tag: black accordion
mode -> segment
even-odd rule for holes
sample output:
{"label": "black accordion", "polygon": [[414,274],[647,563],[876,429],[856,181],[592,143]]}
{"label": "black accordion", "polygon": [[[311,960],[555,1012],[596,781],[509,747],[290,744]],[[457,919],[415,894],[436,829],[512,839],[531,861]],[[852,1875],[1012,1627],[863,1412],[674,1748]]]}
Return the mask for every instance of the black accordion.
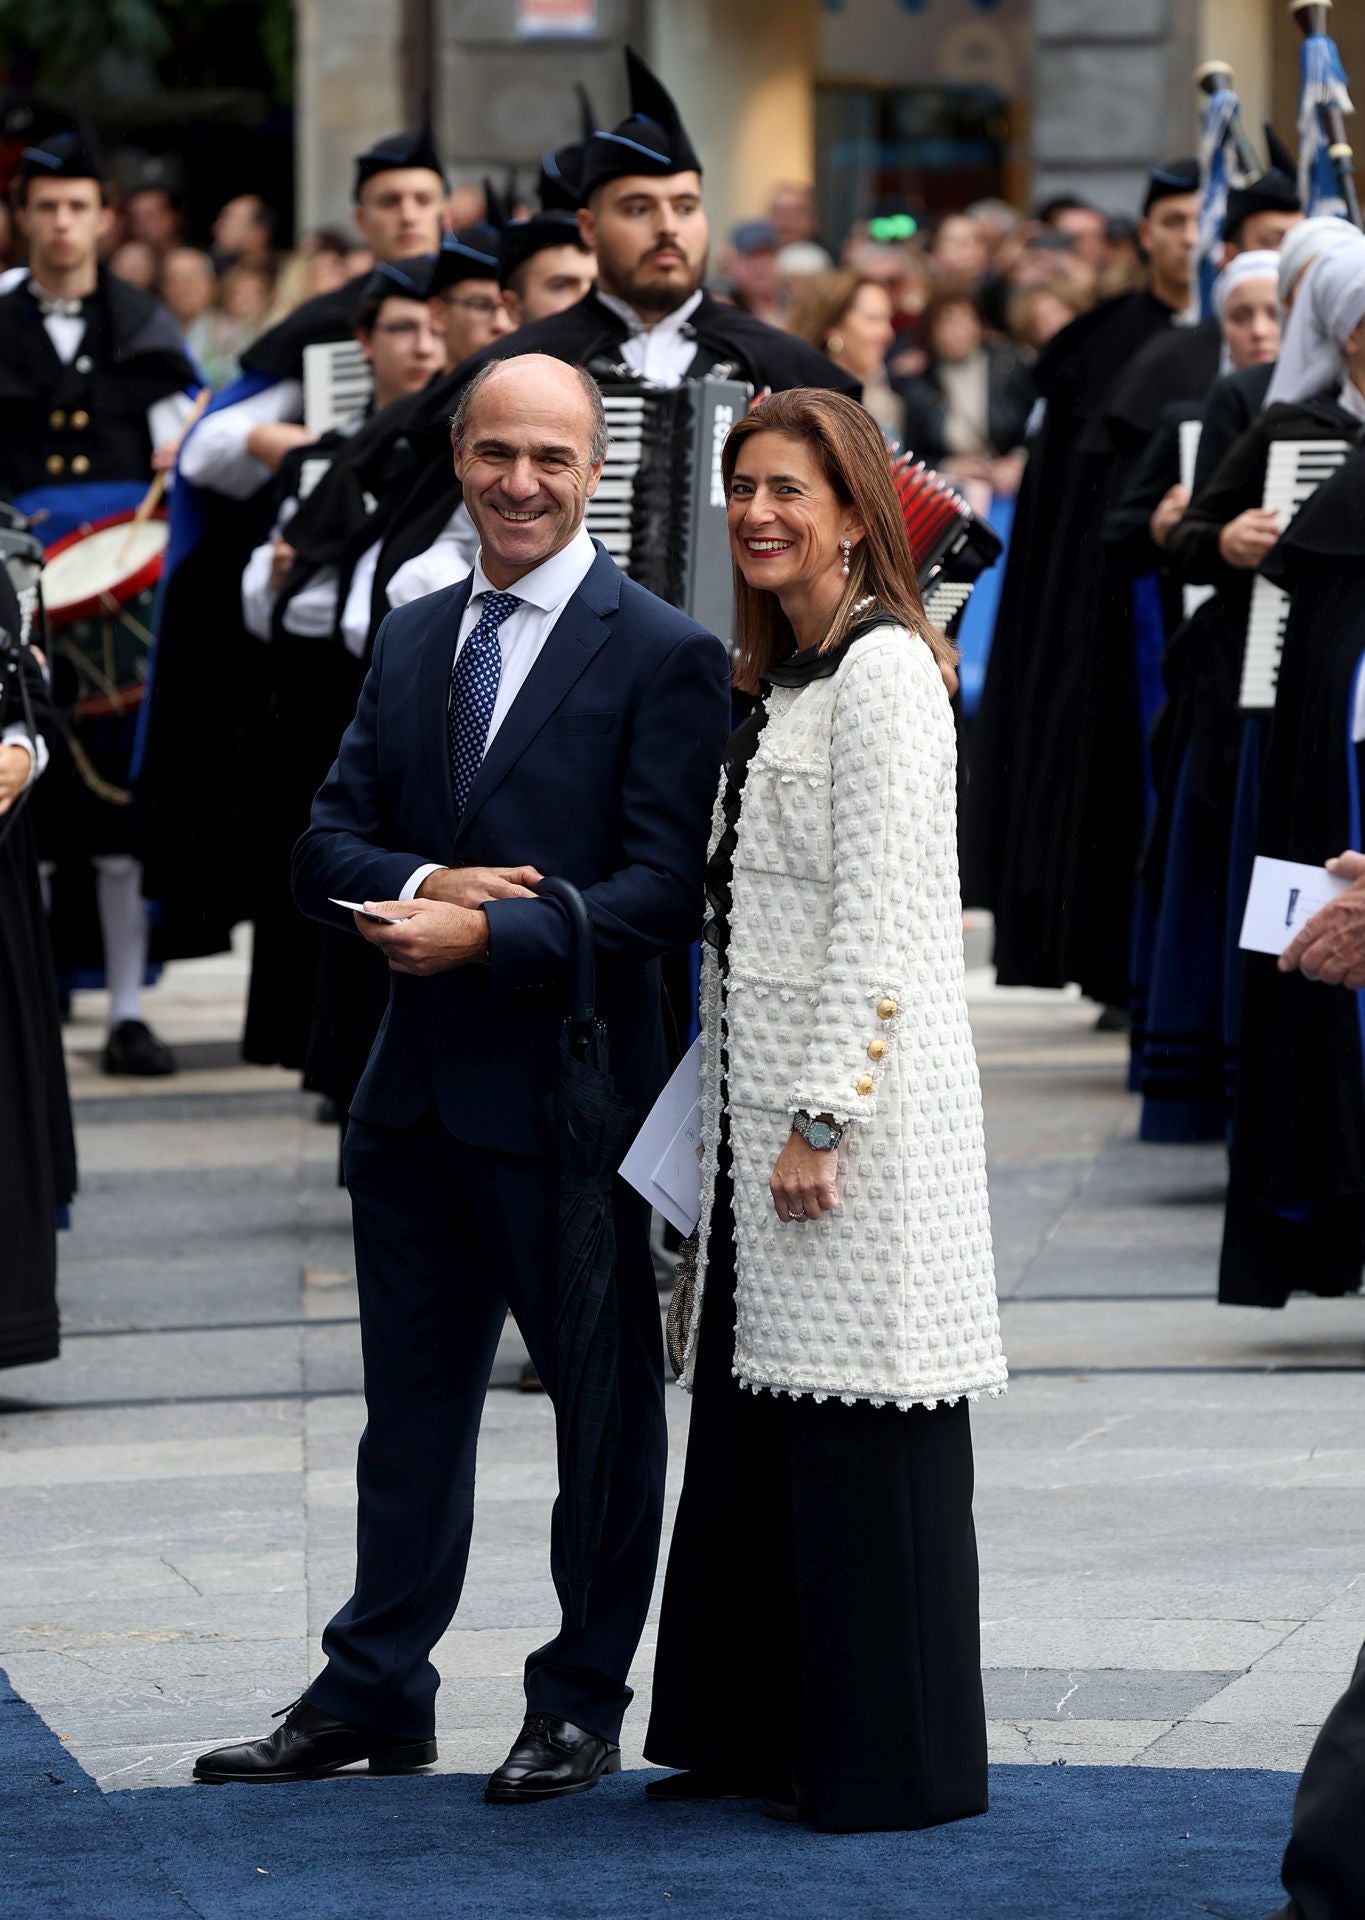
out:
{"label": "black accordion", "polygon": [[668,390],[647,388],[620,369],[594,369],[602,389],[610,440],[599,488],[586,507],[585,526],[630,578],[726,639],[733,631],[733,592],[721,450],[730,428],[749,408],[753,389],[741,381],[705,378]]}

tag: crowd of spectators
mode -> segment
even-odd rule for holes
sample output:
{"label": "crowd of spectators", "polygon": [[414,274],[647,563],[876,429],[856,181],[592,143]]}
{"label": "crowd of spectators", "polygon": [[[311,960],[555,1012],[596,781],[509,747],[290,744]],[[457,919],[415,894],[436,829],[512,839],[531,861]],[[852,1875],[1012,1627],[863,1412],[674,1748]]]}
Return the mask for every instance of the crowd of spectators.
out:
{"label": "crowd of spectators", "polygon": [[[983,199],[961,211],[919,221],[902,202],[884,202],[833,245],[820,233],[814,188],[788,180],[773,187],[762,212],[735,225],[712,261],[711,291],[813,343],[862,382],[867,404],[889,436],[958,478],[986,481],[996,493],[1014,491],[1020,469],[1018,451],[1032,399],[1028,367],[1054,333],[1094,302],[1138,283],[1141,271],[1134,224],[1112,219],[1077,196],[1056,196],[1028,218],[1002,199]],[[165,181],[136,181],[108,207],[103,252],[113,273],[160,296],[174,315],[208,384],[218,389],[234,376],[241,356],[257,336],[311,296],[331,291],[373,264],[354,234],[324,226],[303,233],[291,250],[277,246],[275,210],[257,193],[230,197],[203,231],[191,232],[178,196]],[[483,188],[462,182],[451,190],[446,223],[460,228],[485,215]],[[0,220],[0,266],[11,264],[15,242],[8,218]]]}
{"label": "crowd of spectators", "polygon": [[1053,335],[1096,301],[1138,285],[1142,270],[1134,223],[1114,220],[1077,196],[1058,196],[1027,217],[1001,199],[987,199],[934,220],[920,221],[901,203],[887,203],[854,225],[834,250],[819,233],[813,188],[789,181],[774,188],[764,213],[735,225],[715,264],[712,290],[772,324],[786,327],[825,352],[863,383],[865,402],[888,434],[944,472],[987,483],[995,494],[1014,492],[1023,468],[1019,451],[1034,395],[1028,368]]}

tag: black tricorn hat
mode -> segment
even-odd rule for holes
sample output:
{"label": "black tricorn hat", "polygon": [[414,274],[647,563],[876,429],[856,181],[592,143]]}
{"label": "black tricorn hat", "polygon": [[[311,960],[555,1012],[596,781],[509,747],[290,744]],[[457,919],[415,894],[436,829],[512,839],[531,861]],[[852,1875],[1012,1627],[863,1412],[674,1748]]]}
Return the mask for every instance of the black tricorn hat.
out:
{"label": "black tricorn hat", "polygon": [[1270,171],[1281,173],[1293,180],[1297,177],[1298,167],[1297,158],[1268,121],[1264,126]]}
{"label": "black tricorn hat", "polygon": [[360,304],[388,297],[404,297],[416,300],[426,300],[438,255],[429,253],[405,258],[397,262],[380,263],[369,275],[361,289]]}
{"label": "black tricorn hat", "polygon": [[499,249],[501,282],[505,286],[517,268],[536,253],[551,247],[581,245],[576,215],[567,209],[551,208],[524,219],[508,223],[501,231]]}
{"label": "black tricorn hat", "polygon": [[1290,175],[1273,168],[1246,185],[1229,189],[1223,225],[1223,238],[1234,241],[1245,221],[1253,215],[1266,212],[1297,213],[1303,210],[1296,182]]}
{"label": "black tricorn hat", "polygon": [[1199,191],[1201,183],[1200,167],[1197,158],[1183,157],[1151,170],[1142,209],[1144,216],[1162,199]]}
{"label": "black tricorn hat", "polygon": [[485,180],[486,214],[483,220],[443,234],[440,249],[436,256],[428,291],[434,297],[465,279],[500,279],[500,240],[506,221],[505,208],[492,183]]}
{"label": "black tricorn hat", "polygon": [[424,111],[421,126],[414,132],[400,132],[383,138],[355,158],[356,171],[353,197],[358,201],[363,188],[369,180],[386,171],[414,168],[428,169],[439,176],[443,185],[447,184],[444,168],[436,149],[429,111]]}
{"label": "black tricorn hat", "polygon": [[612,130],[595,130],[587,146],[579,181],[583,201],[599,186],[612,179],[634,174],[665,176],[691,171],[700,173],[702,168],[672,97],[637,53],[629,47],[625,49],[632,112]]}
{"label": "black tricorn hat", "polygon": [[543,155],[541,161],[538,192],[542,210],[548,212],[553,209],[573,211],[582,203],[580,181],[588,147],[595,135],[596,118],[586,89],[581,82],[574,84],[579,103],[581,132],[579,139]]}
{"label": "black tricorn hat", "polygon": [[82,129],[75,127],[51,135],[22,151],[16,178],[23,182],[45,179],[91,179],[101,183],[105,178],[105,168],[92,137]]}

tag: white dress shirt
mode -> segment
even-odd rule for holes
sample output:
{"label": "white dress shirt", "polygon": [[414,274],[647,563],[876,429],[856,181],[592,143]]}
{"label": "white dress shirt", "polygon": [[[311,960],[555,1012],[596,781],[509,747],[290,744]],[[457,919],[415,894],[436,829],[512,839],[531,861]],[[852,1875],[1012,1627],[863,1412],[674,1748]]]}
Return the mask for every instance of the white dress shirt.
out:
{"label": "white dress shirt", "polygon": [[[484,573],[481,554],[474,564],[472,589],[460,623],[454,656],[456,660],[482,613],[484,595],[505,590],[523,602],[499,627],[502,664],[497,694],[485,743],[485,753],[524,685],[569,600],[578,590],[596,558],[596,550],[585,528],[581,526],[572,541],[507,589],[496,589]],[[402,889],[400,899],[412,899],[424,879],[447,863],[433,861],[416,869]]]}
{"label": "white dress shirt", "polygon": [[23,748],[30,755],[30,767],[24,783],[26,788],[34,784],[44,771],[48,763],[49,753],[46,741],[40,736],[32,736],[23,723],[13,723],[0,730],[0,745],[5,747],[16,746]]}
{"label": "white dress shirt", "polygon": [[596,294],[599,301],[626,322],[630,331],[620,350],[622,361],[652,387],[671,389],[680,386],[697,353],[697,341],[684,327],[703,298],[700,288],[679,307],[648,327],[633,306],[599,289]]}
{"label": "white dress shirt", "polygon": [[[462,580],[471,572],[478,550],[478,534],[462,500],[432,545],[396,569],[385,587],[385,598],[390,610]],[[364,657],[371,627],[373,594],[382,541],[375,541],[363,552],[354,569],[341,618],[341,634],[346,647],[358,658]]]}
{"label": "white dress shirt", "polygon": [[236,500],[246,500],[272,479],[272,470],[247,451],[247,440],[254,425],[303,420],[304,398],[302,382],[284,378],[254,395],[201,418],[186,439],[179,459],[179,471],[192,483]]}

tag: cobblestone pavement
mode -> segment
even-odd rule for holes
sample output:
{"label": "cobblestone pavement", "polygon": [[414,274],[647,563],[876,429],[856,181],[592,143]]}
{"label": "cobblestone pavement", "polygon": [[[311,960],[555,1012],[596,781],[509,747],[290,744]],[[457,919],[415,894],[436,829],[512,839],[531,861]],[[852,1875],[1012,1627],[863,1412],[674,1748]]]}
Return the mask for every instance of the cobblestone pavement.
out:
{"label": "cobblestone pavement", "polygon": [[[987,1700],[995,1760],[1297,1769],[1365,1634],[1365,1558],[1359,1521],[1365,1474],[1365,1307],[1301,1299],[1279,1316],[1214,1305],[1223,1161],[1220,1150],[1139,1146],[1120,1039],[1094,1032],[1092,1007],[1064,996],[998,992],[983,969],[972,973],[974,1021],[986,1091],[994,1220],[1012,1392],[975,1410]],[[347,1208],[335,1184],[335,1140],[288,1074],[236,1064],[241,956],[175,968],[150,1003],[160,1029],[180,1046],[186,1070],[167,1083],[111,1083],[97,1073],[99,999],[86,996],[70,1034],[83,1189],[61,1256],[66,1345],[60,1363],[0,1374],[0,1666],[106,1789],[182,1782],[203,1747],[263,1729],[314,1670],[322,1625],[349,1587],[360,1370]],[[441,1767],[464,1772],[496,1765],[520,1719],[520,1663],[554,1619],[544,1548],[555,1461],[549,1405],[514,1391],[520,1348],[509,1329],[485,1416],[473,1560],[458,1623],[439,1648]],[[640,1763],[653,1629],[641,1649],[624,1757]],[[688,1402],[670,1394],[676,1497]]]}

